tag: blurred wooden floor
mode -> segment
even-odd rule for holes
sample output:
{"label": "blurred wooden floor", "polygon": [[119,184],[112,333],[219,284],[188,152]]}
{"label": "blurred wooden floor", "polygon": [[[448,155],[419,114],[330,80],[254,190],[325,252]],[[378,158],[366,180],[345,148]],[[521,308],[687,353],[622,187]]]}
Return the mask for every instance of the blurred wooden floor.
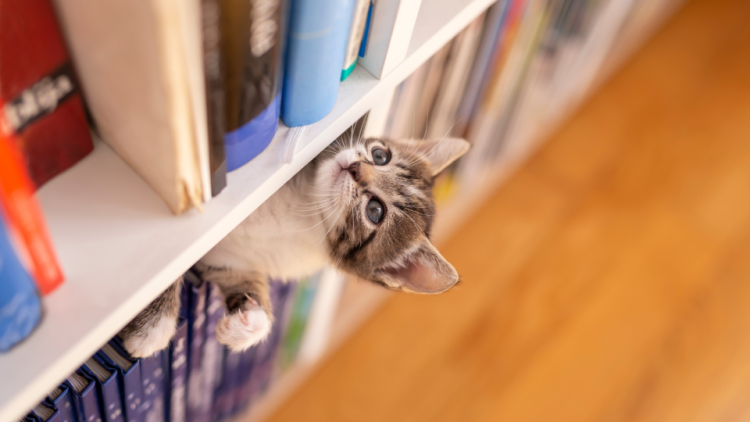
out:
{"label": "blurred wooden floor", "polygon": [[656,421],[750,421],[750,3],[746,0],[695,0],[690,2],[517,173],[489,200],[466,227],[442,251],[456,267],[465,281],[459,288],[438,297],[397,295],[314,375],[271,421]]}

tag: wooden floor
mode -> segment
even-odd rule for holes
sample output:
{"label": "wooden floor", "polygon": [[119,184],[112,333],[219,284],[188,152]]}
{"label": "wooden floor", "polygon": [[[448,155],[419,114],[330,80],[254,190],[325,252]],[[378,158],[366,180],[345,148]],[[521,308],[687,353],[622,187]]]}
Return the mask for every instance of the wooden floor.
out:
{"label": "wooden floor", "polygon": [[396,294],[369,323],[341,348],[271,420],[281,421],[712,421],[750,421],[750,3],[746,0],[697,0],[690,2],[523,167],[485,205],[442,251],[463,276],[462,286],[436,298]]}

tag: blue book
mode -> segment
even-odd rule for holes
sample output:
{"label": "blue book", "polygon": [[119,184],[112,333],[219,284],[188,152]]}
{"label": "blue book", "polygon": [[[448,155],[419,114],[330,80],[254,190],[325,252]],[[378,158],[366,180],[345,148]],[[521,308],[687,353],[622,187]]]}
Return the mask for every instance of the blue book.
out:
{"label": "blue book", "polygon": [[122,406],[119,375],[114,368],[109,367],[99,355],[97,354],[88,359],[81,369],[95,379],[100,399],[100,408],[102,412],[104,422],[125,422],[124,414]]}
{"label": "blue book", "polygon": [[165,402],[167,389],[166,382],[168,371],[168,365],[165,352],[160,351],[149,357],[140,359],[141,375],[142,382],[143,396],[141,407],[145,422],[164,422],[166,419],[166,413]]}
{"label": "blue book", "polygon": [[224,84],[226,122],[225,149],[227,171],[235,170],[254,158],[268,146],[273,138],[277,129],[280,109],[280,88],[286,16],[285,0],[267,0],[260,4],[245,0],[221,1],[221,50],[225,67]]}
{"label": "blue book", "polygon": [[66,384],[63,384],[54,389],[47,399],[49,405],[57,409],[60,413],[59,422],[75,422],[79,420],[76,414],[70,389]]}
{"label": "blue book", "polygon": [[167,410],[168,420],[171,422],[186,422],[186,399],[188,372],[188,327],[187,320],[189,301],[188,289],[183,285],[182,294],[182,305],[180,311],[180,316],[177,325],[176,333],[169,348],[169,405]]}
{"label": "blue book", "polygon": [[271,382],[275,371],[277,352],[286,329],[286,322],[284,317],[288,315],[287,308],[293,298],[293,291],[294,285],[277,281],[271,282],[271,297],[274,308],[274,315],[277,322],[274,326],[266,341],[255,346],[255,354],[253,362],[252,372],[248,380],[247,393],[247,401],[251,404],[259,399],[267,389]]}
{"label": "blue book", "polygon": [[34,407],[29,414],[29,417],[33,418],[41,422],[61,422],[60,412],[50,404],[44,401]]}
{"label": "blue book", "polygon": [[236,353],[224,348],[224,356],[221,382],[214,393],[214,399],[212,413],[212,420],[217,421],[224,420],[232,415],[235,405],[234,398],[235,400],[234,387],[238,384],[240,376],[239,371],[242,361],[243,353]]}
{"label": "blue book", "polygon": [[222,375],[224,348],[218,341],[215,334],[217,325],[219,321],[224,314],[225,308],[224,300],[217,286],[211,283],[206,283],[207,293],[206,320],[205,341],[203,346],[202,373],[202,382],[203,400],[201,406],[201,412],[206,412],[208,420],[211,420],[214,401],[214,393],[222,381]]}
{"label": "blue book", "polygon": [[6,351],[29,335],[39,322],[41,315],[41,304],[36,289],[35,282],[24,267],[11,243],[10,236],[4,221],[0,214],[0,352]]}
{"label": "blue book", "polygon": [[100,405],[101,401],[98,390],[94,378],[81,369],[81,370],[75,372],[66,379],[65,384],[69,387],[72,396],[76,414],[79,422],[103,422]]}
{"label": "blue book", "polygon": [[189,358],[189,377],[187,387],[187,422],[210,422],[209,402],[205,400],[204,396],[207,391],[204,390],[202,361],[203,357],[203,347],[205,342],[206,318],[207,283],[202,282],[194,272],[188,271],[185,276],[186,287],[189,291],[188,330]]}
{"label": "blue book", "polygon": [[98,354],[107,364],[118,372],[120,384],[120,389],[124,396],[123,405],[126,421],[131,422],[140,422],[144,421],[141,407],[142,399],[142,385],[140,365],[139,360],[132,358],[123,347],[120,339],[116,337],[102,347]]}
{"label": "blue book", "polygon": [[341,67],[345,60],[346,50],[355,0],[291,0],[290,23],[281,107],[281,119],[289,127],[309,125],[320,120],[330,112],[335,104],[340,83]]}
{"label": "blue book", "polygon": [[237,379],[234,387],[232,393],[234,396],[232,402],[232,410],[228,413],[233,416],[246,407],[249,403],[250,396],[249,381],[252,375],[255,361],[256,351],[259,349],[257,345],[243,352],[239,366]]}

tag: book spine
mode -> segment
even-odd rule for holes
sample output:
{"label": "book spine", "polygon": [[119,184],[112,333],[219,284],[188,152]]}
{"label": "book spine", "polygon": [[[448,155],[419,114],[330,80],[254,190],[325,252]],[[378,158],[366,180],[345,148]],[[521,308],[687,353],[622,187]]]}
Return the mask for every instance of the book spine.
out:
{"label": "book spine", "polygon": [[221,36],[222,52],[225,65],[226,123],[225,148],[228,171],[233,171],[251,160],[266,148],[274,137],[278,125],[280,73],[282,66],[282,36],[285,25],[285,8],[282,0],[221,0],[221,10],[222,32]]}
{"label": "book spine", "polygon": [[368,39],[369,39],[371,23],[374,3],[370,0],[366,3],[368,3],[365,25],[359,49],[358,53],[358,57],[363,57],[367,54]]}
{"label": "book spine", "polygon": [[61,392],[55,399],[48,399],[51,405],[52,405],[58,409],[60,413],[60,422],[74,422],[78,421],[73,402],[70,388],[65,384],[60,385]]}
{"label": "book spine", "polygon": [[279,370],[283,372],[292,364],[297,356],[308,321],[317,289],[319,276],[314,276],[299,282],[295,289],[295,294],[290,306],[289,323],[288,321],[286,332],[280,346],[278,361]]}
{"label": "book spine", "polygon": [[226,176],[227,169],[224,143],[225,125],[225,98],[222,73],[223,69],[221,50],[221,8],[218,0],[201,0],[202,45],[204,69],[206,106],[208,127],[209,159],[211,178],[211,196],[217,196],[227,185]]}
{"label": "book spine", "polygon": [[4,135],[0,129],[0,203],[10,228],[15,230],[21,241],[18,246],[23,249],[21,253],[27,254],[30,260],[32,274],[42,295],[48,294],[55,290],[63,281],[63,275],[54,252],[43,218],[41,209],[34,197],[34,186],[24,168],[22,159],[10,136]]}
{"label": "book spine", "polygon": [[274,308],[274,316],[277,322],[273,327],[267,339],[255,346],[252,371],[247,381],[248,386],[244,387],[246,404],[251,404],[258,400],[267,389],[275,373],[277,352],[287,327],[287,322],[284,317],[288,315],[287,309],[293,298],[294,284],[274,281],[271,284],[271,298]]}
{"label": "book spine", "polygon": [[103,422],[102,412],[100,405],[101,401],[97,387],[93,377],[81,368],[75,372],[87,381],[87,385],[79,392],[75,390],[70,382],[66,380],[65,383],[71,391],[79,422]]}
{"label": "book spine", "polygon": [[188,422],[208,422],[207,413],[203,411],[203,408],[201,395],[206,393],[203,389],[203,348],[205,341],[206,317],[206,282],[201,283],[198,278],[199,286],[190,282],[186,283],[186,287],[190,287],[190,304],[189,327],[188,337],[190,350],[189,357],[189,373],[187,397],[187,418]]}
{"label": "book spine", "polygon": [[178,324],[175,336],[172,341],[170,349],[170,387],[169,394],[170,400],[168,418],[170,422],[184,422],[186,415],[186,387],[188,372],[188,367],[187,363],[188,355],[187,332],[187,322],[183,317]]}
{"label": "book spine", "polygon": [[223,347],[218,341],[215,334],[217,325],[224,312],[225,308],[223,298],[217,287],[211,283],[206,283],[207,292],[206,319],[205,341],[203,346],[202,375],[201,401],[199,407],[202,420],[211,420],[212,408],[214,401],[214,393],[221,381],[223,358]]}
{"label": "book spine", "polygon": [[224,354],[221,383],[217,388],[214,394],[214,399],[212,413],[212,420],[219,421],[230,417],[234,408],[234,401],[235,397],[233,390],[238,381],[239,374],[238,371],[242,362],[242,354],[232,352],[225,348],[222,354]]}
{"label": "book spine", "polygon": [[16,145],[23,153],[29,173],[37,188],[79,161],[93,150],[93,146],[76,77],[52,6],[48,0],[27,0],[3,3],[3,12],[14,18],[3,22],[3,29],[0,33],[0,61],[3,65],[0,77],[0,132],[15,134]]}
{"label": "book spine", "polygon": [[346,54],[340,80],[344,81],[351,73],[354,70],[365,30],[368,14],[370,4],[369,0],[356,0],[347,46]]}
{"label": "book spine", "polygon": [[109,344],[120,356],[129,361],[130,365],[128,369],[122,368],[113,361],[104,353],[100,353],[101,357],[106,360],[108,364],[116,369],[119,374],[121,383],[120,388],[124,394],[123,401],[123,405],[126,421],[131,422],[142,422],[144,418],[143,412],[141,406],[143,400],[142,375],[140,365],[140,360],[131,358],[117,337],[109,341]]}
{"label": "book spine", "polygon": [[152,356],[140,359],[141,367],[141,373],[143,392],[143,398],[141,408],[146,422],[165,422],[165,396],[166,390],[165,386],[167,370],[166,361],[166,357],[164,351],[160,351]]}
{"label": "book spine", "polygon": [[35,288],[33,280],[26,270],[11,242],[11,236],[0,214],[0,352],[6,351],[29,335],[38,324],[41,316],[41,304]]}
{"label": "book spine", "polygon": [[326,116],[332,109],[336,102],[341,74],[341,65],[344,61],[354,4],[354,0],[292,0],[291,8],[289,39],[281,109],[281,118],[288,127],[302,126],[314,123]]}
{"label": "book spine", "polygon": [[101,381],[87,365],[82,365],[82,370],[90,375],[95,381],[99,394],[100,402],[104,422],[124,422],[124,418],[121,399],[122,395],[119,386],[119,374],[105,362],[96,353],[92,358],[102,366],[111,371],[110,377]]}

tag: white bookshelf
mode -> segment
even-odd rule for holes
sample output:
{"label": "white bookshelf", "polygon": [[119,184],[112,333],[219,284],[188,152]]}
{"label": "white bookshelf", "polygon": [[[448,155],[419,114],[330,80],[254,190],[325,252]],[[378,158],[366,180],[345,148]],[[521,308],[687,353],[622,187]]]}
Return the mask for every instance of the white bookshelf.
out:
{"label": "white bookshelf", "polygon": [[145,306],[340,134],[366,112],[384,101],[398,84],[488,7],[494,0],[422,0],[405,59],[380,80],[358,67],[342,85],[333,111],[321,121],[306,127],[297,144],[291,161],[284,158],[284,141],[288,129],[281,128],[269,148],[252,162],[228,176],[228,188],[205,206],[203,212],[194,210],[175,217],[153,190],[105,144],[97,142],[93,153],[73,168],[44,186],[38,194],[67,279],[55,293],[44,299],[44,319],[30,337],[9,352],[0,356],[0,422],[17,420],[114,335]]}

